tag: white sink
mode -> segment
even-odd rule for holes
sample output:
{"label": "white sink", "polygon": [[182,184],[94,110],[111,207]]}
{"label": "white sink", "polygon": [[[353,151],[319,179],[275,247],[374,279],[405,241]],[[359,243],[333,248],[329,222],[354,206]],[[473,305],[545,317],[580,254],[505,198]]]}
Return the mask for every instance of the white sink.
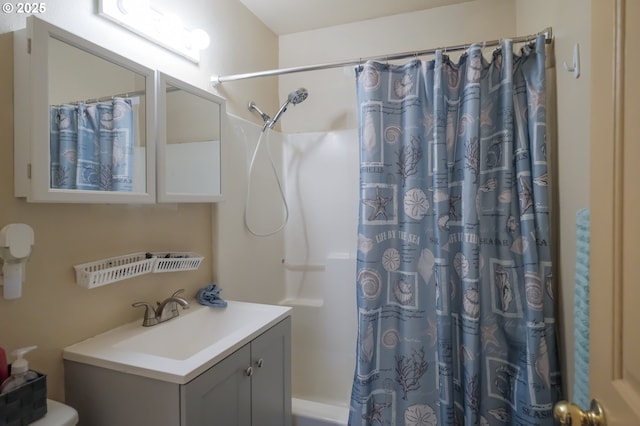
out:
{"label": "white sink", "polygon": [[232,303],[229,308],[200,308],[191,313],[192,307],[187,310],[179,310],[183,313],[178,317],[155,326],[143,328],[140,333],[114,344],[115,348],[122,350],[143,353],[161,357],[183,360],[189,358],[208,347],[215,342],[248,327],[251,329],[255,323],[260,321],[261,315],[265,313],[265,307],[260,305]]}
{"label": "white sink", "polygon": [[192,301],[188,310],[180,310],[180,316],[152,327],[142,327],[142,319],[114,329],[63,349],[63,359],[181,384],[185,384],[289,315],[290,307],[229,301],[226,308],[202,306]]}

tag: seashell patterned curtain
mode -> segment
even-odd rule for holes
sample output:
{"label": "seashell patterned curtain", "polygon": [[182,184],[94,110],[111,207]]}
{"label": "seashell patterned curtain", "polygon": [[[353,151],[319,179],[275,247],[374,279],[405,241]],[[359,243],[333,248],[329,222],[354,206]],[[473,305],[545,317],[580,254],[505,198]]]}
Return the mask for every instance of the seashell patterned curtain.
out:
{"label": "seashell patterned curtain", "polygon": [[132,192],[133,188],[134,144],[135,122],[131,98],[116,97],[111,101],[89,105],[82,102],[57,106],[50,106],[50,188],[67,189]]}
{"label": "seashell patterned curtain", "polygon": [[479,45],[474,45],[454,64],[441,50],[429,62],[416,60],[398,66],[369,61],[357,69],[360,153],[360,211],[357,273],[358,327],[357,355],[350,409],[350,425],[553,425],[553,404],[562,397],[554,309],[554,284],[551,259],[545,100],[545,42],[543,36],[513,54],[511,41],[505,40],[488,63]]}

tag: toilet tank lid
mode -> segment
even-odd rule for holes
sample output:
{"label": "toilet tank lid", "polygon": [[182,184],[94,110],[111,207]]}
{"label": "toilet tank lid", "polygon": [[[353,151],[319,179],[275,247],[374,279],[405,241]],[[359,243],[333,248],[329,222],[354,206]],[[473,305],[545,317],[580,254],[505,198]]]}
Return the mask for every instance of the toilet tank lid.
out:
{"label": "toilet tank lid", "polygon": [[42,418],[31,424],[31,426],[75,426],[78,422],[78,412],[73,408],[60,402],[49,399],[47,399],[47,414]]}

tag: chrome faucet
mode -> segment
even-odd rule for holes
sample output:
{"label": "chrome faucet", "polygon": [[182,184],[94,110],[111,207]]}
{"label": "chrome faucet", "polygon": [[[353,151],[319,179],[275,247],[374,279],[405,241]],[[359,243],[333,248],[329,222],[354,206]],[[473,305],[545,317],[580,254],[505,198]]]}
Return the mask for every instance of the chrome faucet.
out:
{"label": "chrome faucet", "polygon": [[179,315],[178,304],[184,309],[189,309],[189,303],[184,298],[177,296],[185,291],[183,289],[178,290],[170,297],[161,302],[157,302],[156,315],[160,323],[173,318]]}
{"label": "chrome faucet", "polygon": [[184,289],[180,289],[171,296],[161,302],[157,302],[157,307],[155,308],[150,304],[146,302],[137,302],[132,304],[133,307],[145,307],[145,312],[143,322],[143,326],[148,327],[167,321],[179,315],[178,304],[184,308],[182,309],[188,309],[189,305],[188,301],[178,295],[185,291]]}

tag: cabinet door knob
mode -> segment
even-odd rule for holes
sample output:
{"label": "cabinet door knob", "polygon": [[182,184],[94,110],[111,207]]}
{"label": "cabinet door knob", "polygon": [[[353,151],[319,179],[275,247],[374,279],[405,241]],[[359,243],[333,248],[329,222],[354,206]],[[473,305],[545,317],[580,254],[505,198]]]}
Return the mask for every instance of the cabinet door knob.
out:
{"label": "cabinet door knob", "polygon": [[264,363],[264,361],[261,357],[260,359],[256,361],[256,366],[257,364],[258,368],[262,368]]}
{"label": "cabinet door knob", "polygon": [[250,367],[248,367],[245,371],[246,376],[250,376],[249,377],[253,375],[253,369],[250,365]]}

